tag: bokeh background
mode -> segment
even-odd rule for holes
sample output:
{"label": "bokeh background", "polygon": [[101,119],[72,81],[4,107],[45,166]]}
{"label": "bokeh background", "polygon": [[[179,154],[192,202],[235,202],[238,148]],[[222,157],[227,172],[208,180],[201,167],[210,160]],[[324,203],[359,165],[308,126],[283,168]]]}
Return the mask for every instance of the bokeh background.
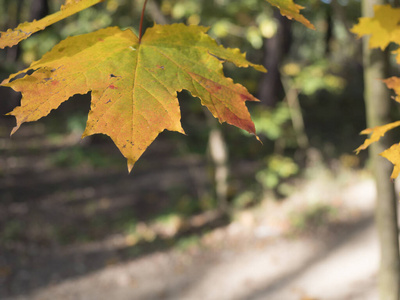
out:
{"label": "bokeh background", "polygon": [[[153,0],[148,2],[144,26],[182,22],[189,25],[209,26],[209,34],[225,47],[240,48],[251,62],[262,64],[269,70],[267,74],[225,63],[224,74],[245,86],[262,101],[248,104],[261,142],[239,129],[213,120],[197,99],[184,91],[179,94],[185,136],[175,132],[163,132],[147,150],[129,174],[123,157],[108,136],[98,135],[81,139],[90,105],[90,94],[74,96],[46,117],[34,123],[24,124],[10,139],[9,134],[15,123],[14,118],[4,115],[19,104],[20,94],[0,86],[0,299],[180,299],[332,299],[374,299],[378,252],[372,220],[375,191],[368,167],[367,154],[354,155],[354,151],[364,140],[358,133],[365,128],[361,42],[349,31],[360,16],[360,0],[297,1],[307,8],[301,12],[316,26],[315,32],[282,16],[264,0]],[[17,46],[0,51],[0,80],[38,59],[62,39],[110,26],[130,28],[137,34],[143,0],[108,0],[37,33]],[[59,9],[63,1],[51,0],[0,0],[0,29],[14,28],[21,22],[40,18]],[[398,109],[393,108],[393,118],[398,117]]]}

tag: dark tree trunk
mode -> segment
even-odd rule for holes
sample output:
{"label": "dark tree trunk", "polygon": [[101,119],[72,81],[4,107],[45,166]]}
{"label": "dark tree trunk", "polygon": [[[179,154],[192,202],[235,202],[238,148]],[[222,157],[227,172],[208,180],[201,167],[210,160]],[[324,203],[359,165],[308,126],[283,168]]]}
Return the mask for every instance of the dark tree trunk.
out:
{"label": "dark tree trunk", "polygon": [[289,50],[291,42],[291,32],[290,28],[291,22],[280,14],[278,10],[274,10],[274,16],[278,24],[277,33],[272,37],[264,40],[264,58],[263,65],[267,68],[268,72],[262,76],[259,87],[258,96],[262,103],[271,107],[275,106],[283,94],[283,88],[280,75],[280,65],[285,55]]}
{"label": "dark tree trunk", "polygon": [[[21,14],[23,2],[23,0],[17,0],[15,4],[16,6],[16,12],[15,19],[10,21],[7,25],[10,28],[14,28],[18,26],[18,25],[21,21]],[[6,61],[9,62],[16,62],[20,54],[20,45],[16,45],[10,48],[6,48]]]}
{"label": "dark tree trunk", "polygon": [[[45,16],[49,13],[49,8],[47,0],[30,0],[30,9],[29,22],[35,19],[39,19]],[[21,13],[24,2],[23,0],[17,0],[15,6],[16,4],[16,12],[15,19],[7,25],[9,28],[13,28],[17,27],[20,22],[21,24]],[[20,46],[16,44],[16,46],[6,49],[6,60],[9,62],[17,62],[20,55]]]}
{"label": "dark tree trunk", "polygon": [[37,20],[42,18],[49,14],[49,10],[48,1],[46,0],[33,0],[31,1],[30,14],[29,21]]}
{"label": "dark tree trunk", "polygon": [[328,5],[326,9],[326,17],[327,29],[325,35],[325,55],[328,56],[331,52],[331,43],[333,36],[333,29],[332,12],[331,5]]}

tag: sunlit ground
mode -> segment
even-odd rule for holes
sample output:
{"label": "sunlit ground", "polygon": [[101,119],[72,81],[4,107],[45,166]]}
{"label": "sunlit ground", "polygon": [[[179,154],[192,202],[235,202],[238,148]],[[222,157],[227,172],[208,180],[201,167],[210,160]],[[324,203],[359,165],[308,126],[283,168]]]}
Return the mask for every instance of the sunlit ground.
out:
{"label": "sunlit ground", "polygon": [[[6,131],[10,128],[3,127],[0,143],[1,191],[0,297],[10,299],[277,299],[376,299],[376,275],[378,263],[378,247],[372,219],[375,191],[368,172],[351,168],[354,157],[346,155],[327,166],[317,150],[310,150],[306,169],[298,176],[286,182],[282,189],[288,195],[277,199],[277,195],[266,189],[255,203],[255,192],[252,188],[238,191],[232,203],[233,211],[226,217],[217,212],[209,193],[207,163],[202,155],[173,156],[169,141],[161,139],[132,174],[128,177],[125,163],[116,149],[102,142],[90,146],[80,142],[76,145],[77,137],[72,134],[61,136],[45,134],[43,125],[23,127],[19,134],[10,140]],[[254,181],[254,163],[242,161],[233,164],[236,183]]]}

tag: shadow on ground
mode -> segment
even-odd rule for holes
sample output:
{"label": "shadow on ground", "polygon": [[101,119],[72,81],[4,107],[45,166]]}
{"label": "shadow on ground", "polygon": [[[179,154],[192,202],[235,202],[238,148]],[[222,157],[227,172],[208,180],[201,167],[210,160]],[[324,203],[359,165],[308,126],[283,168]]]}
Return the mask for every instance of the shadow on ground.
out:
{"label": "shadow on ground", "polygon": [[[94,146],[82,143],[76,147],[76,141],[68,141],[69,136],[53,137],[45,133],[41,123],[23,127],[10,139],[8,135],[13,125],[12,120],[2,119],[0,132],[0,298],[29,293],[39,288],[92,272],[114,263],[135,259],[143,255],[172,247],[187,236],[195,235],[226,224],[229,219],[219,214],[203,215],[197,201],[209,184],[204,157],[198,155],[181,157],[172,156],[171,143],[164,143],[162,138],[156,141],[147,151],[142,163],[138,163],[132,174],[128,175],[123,157],[108,139],[105,143],[96,141]],[[166,216],[173,211],[179,211],[187,222],[176,229],[173,235],[163,237],[150,232],[150,237],[138,239],[130,234],[134,228],[161,216]],[[101,167],[90,161],[94,157],[100,161],[111,159],[108,165]],[[67,165],[77,159],[82,162],[77,165]],[[190,222],[196,215],[200,222]],[[68,151],[66,157],[59,157],[62,152]],[[78,157],[83,153],[84,158]]]}

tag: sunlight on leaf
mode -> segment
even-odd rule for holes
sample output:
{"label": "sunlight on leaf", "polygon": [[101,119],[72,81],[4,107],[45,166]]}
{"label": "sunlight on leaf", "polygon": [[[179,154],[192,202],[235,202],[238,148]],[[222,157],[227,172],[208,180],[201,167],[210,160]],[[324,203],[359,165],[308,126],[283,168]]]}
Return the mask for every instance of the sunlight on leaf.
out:
{"label": "sunlight on leaf", "polygon": [[67,0],[65,4],[61,8],[61,10],[43,18],[39,20],[35,20],[31,22],[27,22],[19,24],[17,28],[13,29],[9,29],[5,32],[0,32],[0,49],[7,47],[11,47],[18,44],[21,41],[27,38],[33,34],[44,29],[49,26],[78,12],[83,10],[105,0],[82,0],[78,1],[74,0]]}
{"label": "sunlight on leaf", "polygon": [[354,26],[351,31],[361,37],[366,35],[370,35],[369,44],[370,48],[379,48],[383,50],[387,47],[390,42],[394,42],[398,43],[400,34],[400,26],[398,25],[400,21],[400,8],[393,8],[389,5],[375,5],[374,8],[374,17],[364,17],[359,19],[359,23]]}
{"label": "sunlight on leaf", "polygon": [[270,4],[279,8],[280,12],[283,16],[285,16],[290,19],[294,19],[311,29],[315,29],[314,25],[309,22],[304,16],[300,14],[300,10],[305,8],[301,6],[294,3],[293,0],[267,0]]}
{"label": "sunlight on leaf", "polygon": [[156,25],[146,30],[140,44],[136,35],[130,30],[121,30],[115,26],[87,34],[68,38],[61,42],[28,68],[10,76],[2,84],[22,93],[21,106],[16,107],[10,114],[16,117],[17,123],[13,133],[25,122],[35,121],[47,115],[74,94],[85,94],[91,91],[91,108],[83,137],[98,133],[109,135],[123,155],[127,158],[129,172],[145,150],[160,133],[166,129],[183,133],[177,92],[184,89],[190,91],[192,95],[201,99],[201,103],[221,122],[227,122],[255,135],[255,128],[245,104],[246,101],[259,101],[244,87],[223,75],[222,60],[230,61],[240,67],[252,67],[260,71],[265,71],[264,67],[248,62],[243,54],[237,49],[231,49],[220,46],[206,34],[207,28],[180,24]]}
{"label": "sunlight on leaf", "polygon": [[400,102],[400,78],[394,76],[384,80],[383,81],[387,86],[389,88],[394,90],[397,96],[395,98],[396,101],[399,102]]}
{"label": "sunlight on leaf", "polygon": [[[374,5],[374,17],[364,17],[359,19],[359,23],[354,26],[351,31],[361,37],[366,35],[370,35],[369,42],[369,48],[379,48],[383,51],[392,42],[399,44],[400,38],[400,8],[393,8],[389,5]],[[372,134],[370,138],[366,139],[364,143],[360,147],[355,150],[357,154],[362,150],[366,148],[373,143],[379,140],[387,131],[399,126],[400,126],[400,121],[395,122],[373,128],[367,129],[361,132],[363,134]],[[394,169],[390,179],[395,179],[400,174],[400,144],[395,144],[380,154],[380,155],[386,158],[394,165]],[[400,78],[396,77],[391,77],[382,81],[387,85],[387,87],[394,90],[396,94],[395,100],[400,103]],[[397,54],[396,60],[400,64],[400,48],[392,52]]]}
{"label": "sunlight on leaf", "polygon": [[393,173],[392,171],[391,178],[393,180],[397,178],[400,172],[400,143],[392,145],[389,149],[387,149],[380,154],[383,157],[389,160],[394,166]]}
{"label": "sunlight on leaf", "polygon": [[363,144],[355,150],[357,154],[362,150],[366,149],[369,146],[373,143],[379,141],[380,138],[383,137],[386,132],[390,130],[399,126],[400,126],[400,121],[395,122],[372,128],[369,128],[362,131],[361,134],[371,134],[371,137],[365,140]]}

